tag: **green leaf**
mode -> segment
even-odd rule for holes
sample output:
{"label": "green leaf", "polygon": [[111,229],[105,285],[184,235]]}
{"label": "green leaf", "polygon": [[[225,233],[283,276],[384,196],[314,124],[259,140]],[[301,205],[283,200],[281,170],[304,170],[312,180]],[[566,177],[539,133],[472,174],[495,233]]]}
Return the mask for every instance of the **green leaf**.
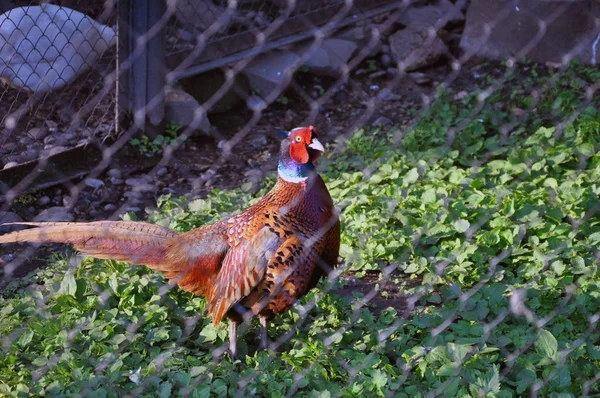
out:
{"label": "green leaf", "polygon": [[172,389],[172,383],[171,383],[167,381],[161,383],[159,387],[158,394],[159,397],[164,398],[169,398],[171,397]]}
{"label": "green leaf", "polygon": [[557,359],[558,348],[558,344],[556,339],[551,332],[544,329],[541,329],[537,339],[535,343],[535,347],[540,354],[549,358],[553,360]]}
{"label": "green leaf", "polygon": [[406,174],[403,178],[403,182],[406,184],[411,184],[417,181],[419,177],[418,169],[416,168],[411,168]]}
{"label": "green leaf", "polygon": [[203,341],[208,342],[214,342],[217,338],[217,329],[211,324],[206,325],[202,330],[201,329],[200,335],[203,339]]}
{"label": "green leaf", "polygon": [[32,329],[26,329],[19,337],[16,342],[20,347],[24,347],[26,346],[32,341],[34,333]]}
{"label": "green leaf", "polygon": [[58,294],[69,295],[74,297],[77,291],[77,284],[74,275],[69,272],[64,275],[64,277],[62,281],[61,280],[59,291],[58,289]]}
{"label": "green leaf", "polygon": [[455,221],[454,221],[453,225],[455,229],[456,230],[461,233],[463,233],[467,231],[469,229],[470,225],[469,221],[463,219],[459,219]]}
{"label": "green leaf", "polygon": [[551,177],[548,177],[544,182],[544,186],[550,187],[551,188],[555,190],[557,190],[558,186],[558,183],[556,179]]}
{"label": "green leaf", "polygon": [[584,143],[577,145],[577,151],[582,155],[586,157],[590,157],[595,155],[596,153],[594,146],[592,143]]}

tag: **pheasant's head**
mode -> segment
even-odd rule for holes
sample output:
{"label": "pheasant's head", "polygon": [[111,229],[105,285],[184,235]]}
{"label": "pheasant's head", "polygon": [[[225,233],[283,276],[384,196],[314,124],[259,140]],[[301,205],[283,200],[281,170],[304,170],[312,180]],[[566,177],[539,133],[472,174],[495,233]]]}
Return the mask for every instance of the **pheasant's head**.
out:
{"label": "pheasant's head", "polygon": [[306,180],[314,171],[314,167],[313,163],[319,158],[324,151],[324,148],[317,138],[318,133],[313,126],[296,128],[288,132],[283,132],[285,137],[282,141],[278,171],[280,177],[289,182],[301,182]]}

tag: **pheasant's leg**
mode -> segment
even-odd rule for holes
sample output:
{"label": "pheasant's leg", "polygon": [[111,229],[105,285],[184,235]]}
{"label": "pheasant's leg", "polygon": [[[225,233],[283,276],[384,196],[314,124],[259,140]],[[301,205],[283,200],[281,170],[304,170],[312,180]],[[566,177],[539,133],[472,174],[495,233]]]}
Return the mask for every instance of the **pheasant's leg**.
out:
{"label": "pheasant's leg", "polygon": [[268,344],[267,325],[267,318],[264,316],[259,315],[260,325],[261,325],[260,336],[260,345],[258,349],[263,350],[267,349]]}
{"label": "pheasant's leg", "polygon": [[230,320],[230,324],[229,337],[230,338],[229,347],[231,358],[235,360],[236,359],[237,351],[237,323],[232,320]]}

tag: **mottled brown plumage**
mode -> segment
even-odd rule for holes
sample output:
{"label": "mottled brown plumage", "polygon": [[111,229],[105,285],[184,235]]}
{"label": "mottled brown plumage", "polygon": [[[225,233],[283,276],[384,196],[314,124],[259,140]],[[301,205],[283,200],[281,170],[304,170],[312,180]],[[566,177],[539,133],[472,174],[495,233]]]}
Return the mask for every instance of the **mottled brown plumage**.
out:
{"label": "mottled brown plumage", "polygon": [[316,172],[312,163],[319,157],[323,149],[317,138],[317,133],[312,127],[293,129],[282,142],[277,183],[260,201],[241,213],[185,233],[180,233],[151,224],[139,222],[107,221],[84,223],[20,223],[39,227],[0,236],[0,243],[36,241],[70,243],[83,253],[98,258],[119,260],[144,265],[161,272],[173,283],[185,290],[207,298],[209,314],[216,326],[225,316],[231,319],[230,349],[235,356],[236,324],[258,314],[262,324],[261,346],[266,347],[266,322],[277,314],[286,311],[336,265],[339,249],[340,225],[332,200],[322,179]]}

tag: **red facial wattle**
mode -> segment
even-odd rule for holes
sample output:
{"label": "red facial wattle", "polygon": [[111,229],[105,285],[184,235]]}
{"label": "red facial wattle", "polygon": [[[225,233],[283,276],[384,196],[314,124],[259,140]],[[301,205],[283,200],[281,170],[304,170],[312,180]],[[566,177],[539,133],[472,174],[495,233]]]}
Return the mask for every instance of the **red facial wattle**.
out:
{"label": "red facial wattle", "polygon": [[319,159],[319,158],[324,151],[324,148],[317,138],[318,134],[313,126],[293,129],[289,137],[290,141],[290,157],[296,162],[300,164],[305,164],[309,162],[314,162]]}

